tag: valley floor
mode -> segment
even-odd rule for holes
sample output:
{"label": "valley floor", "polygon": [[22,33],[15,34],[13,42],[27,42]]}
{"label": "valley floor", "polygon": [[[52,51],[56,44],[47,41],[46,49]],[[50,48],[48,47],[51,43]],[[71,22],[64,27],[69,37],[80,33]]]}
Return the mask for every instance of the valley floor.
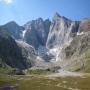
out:
{"label": "valley floor", "polygon": [[[60,73],[59,73],[47,75],[33,75],[17,76],[12,76],[0,75],[0,88],[5,87],[9,87],[13,88],[14,86],[14,89],[12,90],[90,90],[90,74],[84,74],[67,72],[66,74],[66,71],[62,71],[61,75]],[[2,90],[1,88],[0,90]]]}

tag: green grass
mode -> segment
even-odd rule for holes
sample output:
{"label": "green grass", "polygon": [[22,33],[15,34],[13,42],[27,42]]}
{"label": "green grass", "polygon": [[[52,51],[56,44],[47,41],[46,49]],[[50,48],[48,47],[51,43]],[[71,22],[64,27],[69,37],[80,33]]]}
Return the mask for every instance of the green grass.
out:
{"label": "green grass", "polygon": [[85,54],[81,56],[84,57],[82,59],[84,63],[84,66],[81,71],[83,72],[90,73],[90,49],[88,50],[84,53]]}
{"label": "green grass", "polygon": [[28,70],[28,73],[32,75],[33,74],[39,75],[43,75],[44,73],[44,75],[53,73],[54,72],[48,69],[46,70],[39,69],[35,69],[37,70]]}
{"label": "green grass", "polygon": [[5,68],[7,67],[4,68],[0,67],[0,74],[7,74],[9,73],[14,69],[10,68]]}
{"label": "green grass", "polygon": [[23,76],[8,76],[0,75],[0,87],[7,86],[17,86],[17,90],[76,90],[74,89],[81,90],[90,90],[90,76],[85,77],[87,78],[75,77],[56,77],[58,78],[52,77],[45,77],[45,75],[39,75]]}
{"label": "green grass", "polygon": [[[82,54],[76,57],[76,56],[72,58],[71,59],[71,64],[67,64],[69,65],[64,69],[71,71],[82,72],[86,73],[90,73],[90,49],[89,49]],[[69,58],[67,61],[68,63]]]}

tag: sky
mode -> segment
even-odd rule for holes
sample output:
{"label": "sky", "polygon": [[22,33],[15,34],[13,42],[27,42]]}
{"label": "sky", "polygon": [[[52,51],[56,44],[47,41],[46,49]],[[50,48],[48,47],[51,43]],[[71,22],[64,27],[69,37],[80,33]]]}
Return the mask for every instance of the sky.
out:
{"label": "sky", "polygon": [[2,25],[10,21],[15,21],[19,24],[22,25],[26,23],[28,21],[39,18],[40,17],[44,18],[42,19],[46,19],[48,18],[52,19],[52,18],[57,11],[61,16],[64,16],[70,19],[75,20],[80,20],[84,18],[90,18],[90,0],[0,0],[0,25]]}

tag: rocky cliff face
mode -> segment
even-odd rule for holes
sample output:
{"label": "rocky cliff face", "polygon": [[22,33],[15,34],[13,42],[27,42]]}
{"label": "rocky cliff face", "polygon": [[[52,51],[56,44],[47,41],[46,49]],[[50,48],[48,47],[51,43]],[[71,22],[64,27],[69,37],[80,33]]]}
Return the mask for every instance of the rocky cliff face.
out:
{"label": "rocky cliff face", "polygon": [[72,21],[62,16],[61,16],[57,13],[56,13],[53,19],[52,23],[50,27],[50,31],[48,36],[47,43],[46,44],[48,48],[52,48],[56,47],[61,46],[64,44],[69,42],[70,40],[71,42],[71,33],[77,33],[78,29],[79,23],[78,21]]}
{"label": "rocky cliff face", "polygon": [[83,70],[88,71],[90,69],[89,65],[90,60],[89,56],[87,59],[87,57],[89,54],[89,48],[90,50],[89,46],[90,38],[89,40],[90,28],[90,19],[84,19],[80,21],[72,21],[64,17],[63,17],[56,13],[53,19],[52,23],[50,27],[50,31],[48,36],[47,43],[46,42],[47,48],[48,48],[50,53],[54,55],[55,57],[53,61],[54,63],[67,70],[75,71],[76,70]]}
{"label": "rocky cliff face", "polygon": [[[76,30],[74,29],[72,29],[70,35],[69,33],[69,38],[72,38],[71,42],[70,39],[66,39],[66,40],[63,44],[62,46],[59,44],[56,57],[56,62],[63,68],[67,70],[76,71],[74,70],[78,71],[80,70],[83,71],[81,70],[88,72],[90,72],[89,68],[90,70],[89,64],[90,66],[90,56],[89,58],[90,51],[89,53],[90,49],[90,44],[89,46],[90,40],[89,36],[90,32],[90,26],[89,28],[90,24],[90,20],[89,19],[85,19],[81,21],[79,21],[78,28]],[[72,32],[73,30],[77,31],[76,32]],[[67,35],[68,34],[64,35],[67,36]],[[74,37],[71,36],[75,35],[74,36]],[[66,43],[67,41],[68,43],[68,44]]]}
{"label": "rocky cliff face", "polygon": [[38,46],[40,45],[45,46],[47,38],[49,31],[50,23],[51,23],[48,19],[44,21],[42,18],[38,18],[37,20],[32,20],[34,21],[28,22],[29,23],[25,24],[25,28],[26,32],[24,36],[24,40],[28,43],[36,48],[40,47]]}
{"label": "rocky cliff face", "polygon": [[[23,27],[21,27],[15,23],[13,22],[10,23],[2,26],[1,25],[2,29],[3,29],[7,31],[16,39],[21,39],[21,42],[17,41],[17,42],[22,49],[23,55],[23,56],[28,57],[27,60],[28,58],[27,62],[33,63],[32,64],[34,67],[35,65],[39,67],[40,65],[40,68],[44,66],[43,65],[47,67],[50,65],[52,68],[52,65],[58,66],[65,69],[71,70],[73,71],[78,70],[82,68],[82,66],[86,67],[87,65],[89,66],[88,62],[90,62],[89,55],[90,55],[89,50],[90,49],[89,47],[90,37],[89,39],[90,29],[90,19],[84,19],[80,21],[73,21],[65,17],[61,16],[57,13],[54,16],[52,21],[51,21],[48,19],[44,20],[41,18],[36,19],[26,23]],[[85,58],[88,57],[88,59]],[[76,66],[77,63],[77,68]],[[31,53],[32,52],[34,53]],[[30,60],[31,59],[33,60]]]}
{"label": "rocky cliff face", "polygon": [[[80,40],[79,35],[80,36],[85,38],[84,36],[86,35],[87,32],[89,34],[90,33],[89,30],[90,30],[90,27],[89,26],[90,26],[90,20],[89,19],[84,19],[85,20],[79,21],[78,28],[76,30],[72,28],[72,30],[71,33],[69,34],[69,37],[71,37],[72,38],[72,41],[70,43],[69,40],[68,40],[66,38],[67,42],[69,42],[69,44],[66,44],[66,42],[65,41],[62,48],[64,48],[64,49],[66,48],[70,45],[73,47],[76,46],[76,45],[79,46],[79,45],[76,44],[74,40],[75,40],[76,37],[77,37],[77,41],[78,43],[81,41],[78,42],[78,40]],[[73,45],[71,45],[72,44],[72,42],[75,43]],[[72,32],[73,30],[75,30],[74,32]],[[82,42],[87,43],[85,41]],[[88,38],[88,35],[86,36]],[[61,53],[62,56],[64,57]],[[72,37],[74,35],[74,37]],[[74,50],[76,50],[76,48]],[[76,25],[77,28],[77,25]],[[62,52],[59,52],[62,53]],[[70,52],[73,53],[73,52]],[[59,56],[60,56],[60,53]],[[77,31],[76,30],[77,30]],[[74,45],[75,44],[75,45]],[[87,47],[87,46],[86,46]],[[69,54],[69,53],[68,53]]]}
{"label": "rocky cliff face", "polygon": [[[90,72],[90,65],[89,67],[90,63],[90,30],[89,32],[85,32],[84,34],[76,36],[76,38],[75,36],[69,46],[65,47],[64,49],[64,46],[61,52],[62,53],[58,53],[60,54],[58,60],[60,66],[63,66],[61,67],[67,70],[76,71],[77,71],[81,70],[82,72],[82,70],[86,72]],[[64,56],[62,57],[62,61],[59,61],[59,58],[61,58],[60,55]]]}

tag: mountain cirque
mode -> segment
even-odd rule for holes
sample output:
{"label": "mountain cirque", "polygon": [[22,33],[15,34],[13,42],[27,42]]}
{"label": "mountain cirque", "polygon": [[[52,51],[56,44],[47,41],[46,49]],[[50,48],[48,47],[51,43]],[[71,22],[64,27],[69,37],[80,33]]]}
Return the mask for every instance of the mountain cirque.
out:
{"label": "mountain cirque", "polygon": [[[38,69],[43,69],[53,68],[59,69],[61,68],[67,70],[73,71],[77,71],[90,72],[90,20],[89,18],[81,20],[82,21],[73,21],[63,16],[61,16],[57,13],[56,13],[51,21],[48,19],[44,20],[41,18],[34,20],[28,22],[22,26],[20,26],[14,22],[13,21],[6,24],[2,26],[0,26],[1,29],[9,33],[14,40],[15,38],[15,40],[17,44],[19,48],[20,46],[22,53],[22,57],[23,55],[26,59],[26,66],[27,64],[28,66],[27,68]],[[6,62],[4,62],[8,65],[12,67],[12,65],[10,65]],[[30,62],[28,64],[27,63],[27,62]],[[0,44],[4,44],[2,43],[0,43]],[[17,58],[16,62],[18,60]],[[15,50],[14,48],[13,51]],[[29,64],[30,63],[30,67]]]}

